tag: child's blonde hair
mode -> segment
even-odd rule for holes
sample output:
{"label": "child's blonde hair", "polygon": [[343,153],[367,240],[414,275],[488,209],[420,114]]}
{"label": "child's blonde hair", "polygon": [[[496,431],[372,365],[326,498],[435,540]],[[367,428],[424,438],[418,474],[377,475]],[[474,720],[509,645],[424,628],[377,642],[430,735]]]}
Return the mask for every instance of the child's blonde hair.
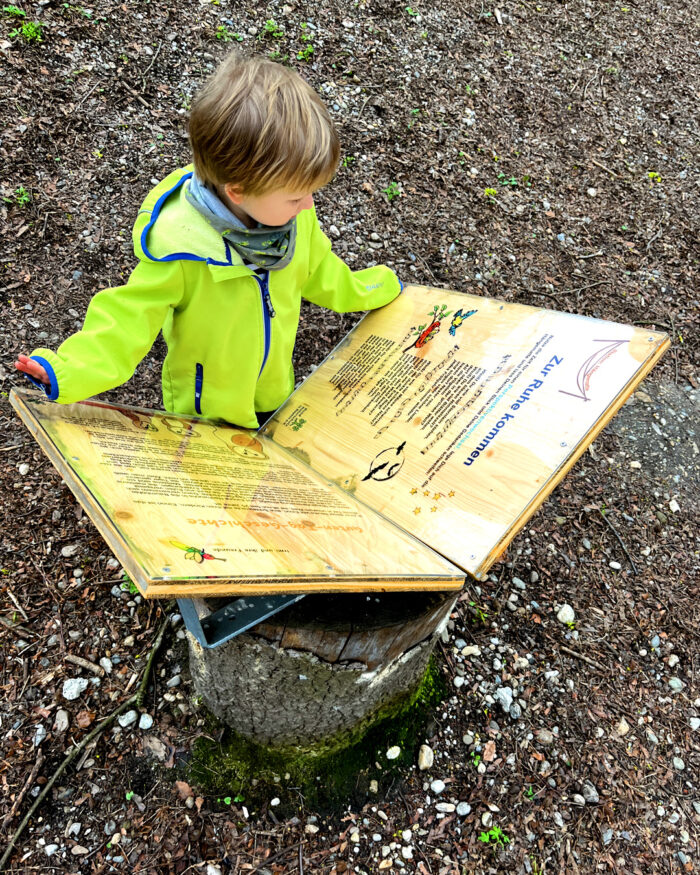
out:
{"label": "child's blonde hair", "polygon": [[327,110],[314,90],[294,71],[261,57],[247,57],[235,51],[223,63],[196,97],[190,117],[189,130],[196,174],[204,182],[219,186],[235,183],[247,195],[260,195],[274,189],[285,188],[294,191],[316,190],[326,184],[333,176],[339,159],[340,147],[336,132]]}

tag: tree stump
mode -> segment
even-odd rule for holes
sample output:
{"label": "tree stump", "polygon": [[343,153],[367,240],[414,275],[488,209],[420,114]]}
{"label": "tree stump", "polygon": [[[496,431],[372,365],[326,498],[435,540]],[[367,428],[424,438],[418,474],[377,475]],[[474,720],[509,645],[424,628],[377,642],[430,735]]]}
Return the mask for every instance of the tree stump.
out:
{"label": "tree stump", "polygon": [[[376,722],[395,713],[412,698],[421,683],[439,633],[446,623],[456,599],[457,593],[413,593],[312,595],[217,648],[205,649],[189,634],[190,666],[196,691],[213,714],[246,739],[275,750],[315,755],[332,752],[355,742]],[[210,611],[222,604],[208,600]]]}

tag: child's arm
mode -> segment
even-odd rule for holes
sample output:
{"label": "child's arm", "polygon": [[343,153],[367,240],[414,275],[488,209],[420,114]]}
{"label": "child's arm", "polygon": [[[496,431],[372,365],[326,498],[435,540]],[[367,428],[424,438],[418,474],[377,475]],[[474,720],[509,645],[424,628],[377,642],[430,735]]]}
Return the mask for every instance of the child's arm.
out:
{"label": "child's arm", "polygon": [[43,386],[48,398],[64,404],[79,401],[120,385],[130,378],[139,362],[148,352],[159,332],[170,309],[179,303],[183,293],[182,269],[178,261],[160,263],[140,262],[124,286],[102,290],[91,300],[82,329],[63,342],[56,352],[46,349],[37,349],[29,356],[19,355],[15,367]]}
{"label": "child's arm", "polygon": [[330,241],[320,228],[314,212],[310,256],[310,275],[302,290],[302,296],[314,303],[337,312],[363,311],[383,306],[399,295],[402,287],[397,275],[384,264],[354,272],[332,251]]}

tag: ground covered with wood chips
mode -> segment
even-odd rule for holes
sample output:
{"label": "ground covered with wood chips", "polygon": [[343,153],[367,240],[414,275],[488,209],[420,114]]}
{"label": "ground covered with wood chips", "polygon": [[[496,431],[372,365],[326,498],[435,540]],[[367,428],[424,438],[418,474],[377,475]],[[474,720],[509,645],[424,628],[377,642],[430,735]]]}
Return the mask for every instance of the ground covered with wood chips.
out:
{"label": "ground covered with wood chips", "polygon": [[[0,280],[0,475],[2,486],[0,553],[0,784],[3,848],[68,752],[136,691],[165,610],[119,589],[120,571],[94,528],[11,411],[14,355],[56,344],[80,324],[92,293],[125,280],[134,263],[129,229],[150,185],[187,160],[186,120],[193,93],[223,54],[234,46],[264,52],[300,70],[323,95],[340,130],[345,155],[335,181],[317,197],[318,214],[338,253],[357,269],[382,260],[410,281],[666,330],[674,347],[522,533],[486,584],[466,587],[437,655],[449,692],[422,739],[435,755],[431,769],[417,769],[417,750],[406,751],[396,780],[380,780],[392,738],[366,764],[379,777],[377,794],[356,791],[332,813],[312,809],[280,781],[281,809],[241,786],[218,798],[187,782],[179,768],[198,736],[211,730],[188,679],[182,627],[169,623],[137,723],[109,725],[62,773],[22,832],[6,866],[12,872],[315,873],[651,873],[697,871],[700,814],[698,544],[698,121],[700,45],[694,2],[460,2],[269,4],[70,3],[42,0],[0,12],[1,219]],[[307,308],[297,344],[297,375],[304,376],[352,326],[354,319]],[[130,383],[108,394],[112,400],[158,407],[162,344],[157,343]]]}

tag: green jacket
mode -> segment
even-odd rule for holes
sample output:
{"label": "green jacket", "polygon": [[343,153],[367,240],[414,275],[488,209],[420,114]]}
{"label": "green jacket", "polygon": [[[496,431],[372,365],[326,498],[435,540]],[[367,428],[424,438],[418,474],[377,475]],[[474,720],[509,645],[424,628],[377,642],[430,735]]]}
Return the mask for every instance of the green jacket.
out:
{"label": "green jacket", "polygon": [[294,389],[292,358],[302,298],[337,312],[360,311],[380,307],[397,297],[401,283],[390,269],[381,265],[354,273],[331,250],[330,240],[322,233],[313,209],[298,214],[295,254],[286,268],[257,277],[233,249],[186,200],[184,183],[191,175],[191,168],[176,170],[152,190],[141,207],[132,233],[139,262],[125,285],[96,293],[89,305],[83,328],[63,342],[56,352],[38,348],[30,356],[44,365],[52,384],[44,389],[51,400],[68,404],[103,392],[127,381],[162,329],[168,348],[162,371],[163,406],[170,412],[224,420],[247,428],[257,428],[256,411],[274,411]]}

